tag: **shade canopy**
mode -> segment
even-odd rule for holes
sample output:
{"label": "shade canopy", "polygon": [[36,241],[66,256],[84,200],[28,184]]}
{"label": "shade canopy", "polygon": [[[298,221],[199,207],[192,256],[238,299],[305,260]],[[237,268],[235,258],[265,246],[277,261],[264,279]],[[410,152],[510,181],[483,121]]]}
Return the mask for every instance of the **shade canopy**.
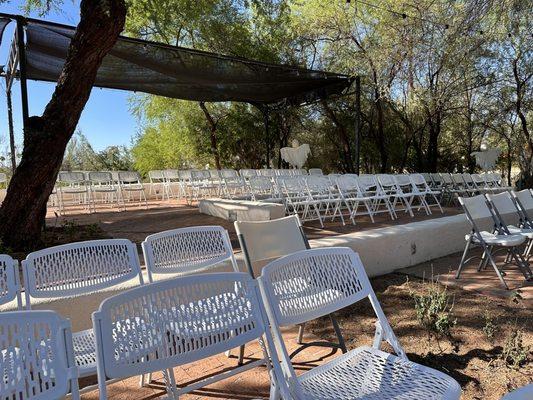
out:
{"label": "shade canopy", "polygon": [[[95,86],[148,93],[172,98],[206,102],[235,101],[270,107],[305,104],[343,93],[351,86],[352,78],[346,75],[305,69],[291,66],[271,64],[257,61],[211,53],[130,38],[121,36],[115,45],[105,58],[97,74]],[[56,82],[64,64],[71,39],[76,31],[74,27],[25,18],[26,36],[26,70],[28,79]],[[0,34],[7,18],[0,20]]]}

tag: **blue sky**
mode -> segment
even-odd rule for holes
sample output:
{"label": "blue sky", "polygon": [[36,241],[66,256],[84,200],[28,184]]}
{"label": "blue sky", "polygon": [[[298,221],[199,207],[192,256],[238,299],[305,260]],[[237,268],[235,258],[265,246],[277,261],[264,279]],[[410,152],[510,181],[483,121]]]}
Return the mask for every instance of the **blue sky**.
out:
{"label": "blue sky", "polygon": [[[137,121],[129,112],[128,98],[131,94],[125,91],[94,88],[79,122],[78,127],[97,151],[112,145],[131,145],[131,141],[137,130]],[[29,101],[30,115],[40,115],[52,95],[54,88],[54,84],[49,83],[29,81]],[[54,10],[44,17],[46,20],[74,25],[79,21],[79,1],[66,0],[60,10]],[[2,77],[0,85],[0,153],[4,153],[8,145],[7,116],[5,93],[5,82]],[[22,122],[20,100],[19,82],[15,81],[13,88],[13,100],[16,140],[19,150],[22,143]],[[10,24],[5,33],[0,50],[0,66],[6,63],[8,50],[15,24]],[[25,3],[24,0],[12,0],[8,3],[0,5],[0,12],[16,14],[22,14],[21,6]],[[39,18],[38,14],[31,14],[32,17]]]}

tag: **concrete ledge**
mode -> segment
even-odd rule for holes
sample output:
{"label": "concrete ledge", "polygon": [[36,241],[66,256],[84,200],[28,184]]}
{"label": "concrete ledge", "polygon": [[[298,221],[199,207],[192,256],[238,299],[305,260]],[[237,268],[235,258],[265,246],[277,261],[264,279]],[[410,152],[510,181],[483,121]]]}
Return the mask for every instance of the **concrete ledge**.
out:
{"label": "concrete ledge", "polygon": [[465,245],[465,234],[469,232],[470,226],[464,214],[454,216],[437,218],[429,220],[353,233],[318,239],[309,241],[312,247],[319,247],[342,246],[349,247],[359,253],[368,275],[372,277],[386,274],[398,269],[414,265],[461,251]]}
{"label": "concrete ledge", "polygon": [[266,221],[281,218],[285,216],[285,207],[280,204],[265,202],[242,200],[233,200],[217,198],[199,200],[199,211],[204,214],[210,215],[232,221]]}

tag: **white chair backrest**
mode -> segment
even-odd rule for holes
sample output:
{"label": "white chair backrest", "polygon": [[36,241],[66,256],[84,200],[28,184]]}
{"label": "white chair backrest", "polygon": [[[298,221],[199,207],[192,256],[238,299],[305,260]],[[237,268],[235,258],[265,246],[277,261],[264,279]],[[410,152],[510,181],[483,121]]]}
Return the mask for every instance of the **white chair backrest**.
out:
{"label": "white chair backrest", "polygon": [[253,193],[268,191],[271,191],[273,188],[272,182],[269,177],[259,176],[254,176],[250,178],[249,182],[250,188]]}
{"label": "white chair backrest", "polygon": [[174,169],[169,169],[162,171],[163,177],[164,179],[169,180],[177,180],[179,179],[179,175],[178,170]]}
{"label": "white chair backrest", "polygon": [[353,175],[343,175],[336,178],[336,183],[338,188],[342,191],[358,191],[359,187],[358,184],[358,180],[357,176]]}
{"label": "white chair backrest", "polygon": [[152,274],[167,273],[165,274],[187,275],[215,268],[225,262],[230,262],[233,270],[238,271],[228,233],[222,226],[198,226],[165,231],[148,236],[142,243],[144,258],[150,281],[154,280]]}
{"label": "white chair backrest", "polygon": [[70,323],[52,311],[17,311],[0,313],[0,349],[2,361],[2,379],[0,379],[0,399],[32,400],[61,399],[71,391],[73,399],[79,399],[78,384],[77,380],[78,374],[74,359]]}
{"label": "white chair backrest", "polygon": [[463,179],[463,175],[460,173],[453,173],[455,174],[451,174],[452,179],[455,184],[460,186],[464,186],[465,183]]}
{"label": "white chair backrest", "polygon": [[103,301],[98,312],[93,314],[93,321],[97,343],[97,356],[99,360],[99,367],[104,369],[106,378],[119,378],[163,370],[203,359],[243,345],[260,337],[265,333],[265,326],[254,280],[246,273],[214,273],[179,278],[158,282],[124,292]]}
{"label": "white chair backrest", "polygon": [[308,245],[304,236],[299,219],[295,214],[290,216],[270,221],[250,222],[236,221],[234,224],[241,243],[241,248],[244,241],[246,254],[254,270],[261,267],[261,261],[271,260],[301,250],[306,249]]}
{"label": "white chair backrest", "polygon": [[471,174],[467,173],[463,173],[462,176],[463,181],[470,185],[475,183],[473,179]]}
{"label": "white chair backrest", "polygon": [[404,174],[399,174],[394,176],[394,179],[397,185],[401,187],[401,188],[412,187],[412,181],[410,175]]}
{"label": "white chair backrest", "polygon": [[215,169],[216,170],[208,170],[210,180],[218,180],[221,176],[221,171],[219,171]]}
{"label": "white chair backrest", "polygon": [[385,174],[377,174],[377,179],[382,188],[387,190],[396,189],[396,183],[395,179],[393,175]]}
{"label": "white chair backrest", "polygon": [[308,185],[307,186],[311,191],[316,192],[321,192],[319,193],[327,192],[329,191],[331,186],[331,182],[328,177],[316,175],[311,175],[305,178]]}
{"label": "white chair backrest", "polygon": [[486,183],[484,175],[480,174],[471,174],[472,179],[476,185],[481,186],[485,186]]}
{"label": "white chair backrest", "polygon": [[361,300],[373,293],[364,268],[357,254],[348,248],[338,247],[328,247],[300,251],[280,258],[265,266],[259,279],[262,289],[269,317],[274,317],[272,323],[279,327],[300,324],[332,313]]}
{"label": "white chair backrest", "polygon": [[141,179],[139,173],[135,171],[119,171],[118,174],[119,181],[123,184],[139,184],[141,183]]}
{"label": "white chair backrest", "polygon": [[[428,181],[424,175],[424,174],[417,173],[414,173],[409,175],[411,182],[418,187],[427,187],[429,182]],[[425,174],[425,175],[429,175],[427,174]]]}
{"label": "white chair backrest", "polygon": [[374,175],[364,174],[358,177],[359,184],[362,190],[366,191],[372,188],[378,188],[378,183],[376,178]]}
{"label": "white chair backrest", "polygon": [[234,179],[239,177],[239,176],[236,170],[230,169],[222,169],[220,172],[220,176],[221,174],[222,178],[229,179]]}
{"label": "white chair backrest", "polygon": [[6,304],[16,299],[17,301],[17,308],[20,309],[22,308],[21,294],[20,275],[17,261],[12,258],[8,255],[0,254],[0,305]]}
{"label": "white chair backrest", "polygon": [[282,176],[277,179],[278,183],[281,187],[285,193],[300,193],[306,191],[306,188],[304,178],[300,176]]}
{"label": "white chair backrest", "polygon": [[309,169],[309,175],[324,175],[322,169],[318,168],[313,168]]}
{"label": "white chair backrest", "polygon": [[512,225],[517,226],[520,222],[520,216],[518,212],[514,202],[509,192],[504,192],[497,194],[487,194],[487,197],[494,206],[505,225]]}
{"label": "white chair backrest", "polygon": [[148,172],[148,175],[151,180],[162,180],[166,177],[164,177],[164,172],[161,170],[152,170]]}
{"label": "white chair backrest", "polygon": [[523,208],[523,210],[530,219],[533,218],[533,195],[530,189],[525,189],[514,193],[520,204]]}
{"label": "white chair backrest", "polygon": [[178,173],[179,179],[183,181],[190,181],[192,178],[192,171],[190,170],[179,170]]}
{"label": "white chair backrest", "polygon": [[190,171],[191,175],[191,180],[196,181],[201,181],[206,180],[210,178],[210,174],[209,171],[203,170],[192,170]]}
{"label": "white chair backrest", "polygon": [[26,304],[26,308],[31,308],[31,298],[56,298],[77,296],[91,293],[120,284],[134,278],[139,278],[139,283],[143,283],[136,246],[127,239],[105,239],[67,244],[49,248],[30,253],[22,263]]}
{"label": "white chair backrest", "polygon": [[442,183],[442,178],[441,174],[437,173],[431,173],[429,174],[433,182],[436,182],[434,183],[438,184]]}
{"label": "white chair backrest", "polygon": [[93,171],[88,173],[88,177],[90,182],[92,183],[101,184],[112,184],[113,182],[113,178],[111,173],[109,172],[97,172]]}
{"label": "white chair backrest", "polygon": [[468,198],[460,197],[458,199],[473,227],[477,231],[491,231],[494,226],[494,220],[491,212],[487,204],[487,199],[483,194]]}
{"label": "white chair backrest", "polygon": [[446,184],[446,185],[450,185],[454,183],[454,182],[450,173],[441,173],[442,182]]}
{"label": "white chair backrest", "polygon": [[79,172],[61,171],[58,175],[58,180],[60,183],[73,184],[83,184],[85,181],[85,175],[83,172]]}
{"label": "white chair backrest", "polygon": [[241,177],[248,178],[253,177],[258,175],[258,174],[257,170],[253,169],[242,169],[238,172],[240,172]]}

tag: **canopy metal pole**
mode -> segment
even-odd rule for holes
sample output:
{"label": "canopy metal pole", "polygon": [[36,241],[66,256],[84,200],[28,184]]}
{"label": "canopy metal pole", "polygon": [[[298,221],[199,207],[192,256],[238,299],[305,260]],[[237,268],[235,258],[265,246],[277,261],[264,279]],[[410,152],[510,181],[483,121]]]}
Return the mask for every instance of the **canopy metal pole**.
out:
{"label": "canopy metal pole", "polygon": [[360,173],[360,159],[361,137],[361,81],[360,76],[356,76],[355,79],[355,172],[358,176]]}
{"label": "canopy metal pole", "polygon": [[15,153],[14,132],[13,120],[12,101],[11,91],[9,88],[6,92],[7,105],[8,117],[8,122],[9,136],[11,156],[11,164],[12,172],[14,172],[16,168],[16,157]]}
{"label": "canopy metal pole", "polygon": [[270,126],[269,119],[269,112],[268,107],[263,108],[264,121],[265,131],[266,153],[266,169],[270,168],[270,139],[269,124]]}
{"label": "canopy metal pole", "polygon": [[29,113],[27,85],[26,62],[26,58],[24,38],[24,29],[25,21],[23,17],[17,17],[17,39],[19,62],[20,77],[21,97],[22,106],[23,122],[23,128],[25,134],[28,123]]}

